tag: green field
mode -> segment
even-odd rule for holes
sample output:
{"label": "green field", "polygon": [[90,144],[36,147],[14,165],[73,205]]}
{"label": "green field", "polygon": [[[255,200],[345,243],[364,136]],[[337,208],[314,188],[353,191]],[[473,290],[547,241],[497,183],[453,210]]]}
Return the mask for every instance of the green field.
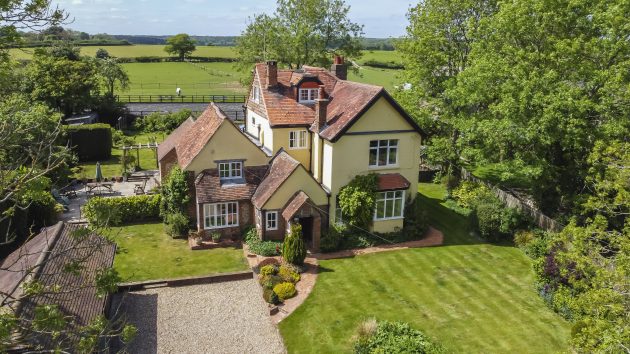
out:
{"label": "green field", "polygon": [[207,63],[170,62],[166,63],[134,63],[122,64],[129,76],[131,82],[128,90],[116,92],[120,95],[175,95],[176,88],[181,88],[184,95],[233,94],[244,94],[246,90],[239,81],[242,74],[235,69],[233,63],[225,63],[221,62]]}
{"label": "green field", "polygon": [[451,210],[444,203],[445,189],[440,185],[420,184],[420,203],[426,205],[431,224],[445,233],[445,246],[393,251],[334,260],[320,261],[320,271],[313,292],[299,308],[279,325],[289,353],[352,353],[352,337],[360,323],[367,318],[407,322],[444,345],[449,353],[553,353],[567,351],[570,325],[549,309],[535,291],[530,259],[518,249],[508,245],[498,245],[482,242],[471,235],[467,219]]}
{"label": "green field", "polygon": [[[94,56],[99,48],[103,48],[107,50],[111,56],[118,57],[129,57],[152,56],[168,57],[169,55],[164,50],[164,46],[160,45],[132,45],[128,46],[85,46],[80,48],[83,55]],[[228,58],[235,58],[235,53],[232,47],[208,46],[197,46],[197,50],[191,55],[195,56]],[[17,59],[29,59],[34,52],[34,48],[27,48],[23,49],[10,49],[11,56]]]}
{"label": "green field", "polygon": [[242,249],[232,248],[221,248],[209,250],[190,250],[187,239],[173,239],[165,233],[163,224],[158,222],[150,223],[129,225],[111,229],[111,235],[117,245],[114,267],[125,281],[137,281],[207,275],[217,273],[231,272],[247,270],[248,268]]}
{"label": "green field", "polygon": [[397,63],[402,63],[402,54],[397,51],[383,51],[378,50],[374,51],[364,51],[362,57],[357,61],[360,65],[367,61],[372,60],[383,62],[389,62],[391,61]]}
{"label": "green field", "polygon": [[359,75],[350,70],[348,76],[348,80],[382,86],[390,93],[394,91],[395,87],[401,85],[398,77],[400,70],[374,68],[372,67],[364,66],[359,69]]}

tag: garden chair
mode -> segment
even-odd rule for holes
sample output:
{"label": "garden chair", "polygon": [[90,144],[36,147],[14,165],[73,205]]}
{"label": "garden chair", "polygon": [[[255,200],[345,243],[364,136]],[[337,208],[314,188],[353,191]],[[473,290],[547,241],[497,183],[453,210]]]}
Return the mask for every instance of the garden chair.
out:
{"label": "garden chair", "polygon": [[137,195],[145,194],[145,190],[147,182],[147,180],[145,179],[142,184],[135,184],[134,189],[134,193]]}

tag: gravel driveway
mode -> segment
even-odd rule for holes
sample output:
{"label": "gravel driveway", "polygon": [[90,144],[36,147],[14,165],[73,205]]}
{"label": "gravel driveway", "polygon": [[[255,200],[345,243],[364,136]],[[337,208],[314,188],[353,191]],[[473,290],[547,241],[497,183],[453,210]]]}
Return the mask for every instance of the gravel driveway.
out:
{"label": "gravel driveway", "polygon": [[212,284],[167,288],[158,288],[124,294],[123,307],[129,321],[138,327],[138,334],[128,350],[131,353],[285,353],[283,342],[277,328],[272,323],[268,314],[267,306],[261,296],[259,287],[253,279]]}

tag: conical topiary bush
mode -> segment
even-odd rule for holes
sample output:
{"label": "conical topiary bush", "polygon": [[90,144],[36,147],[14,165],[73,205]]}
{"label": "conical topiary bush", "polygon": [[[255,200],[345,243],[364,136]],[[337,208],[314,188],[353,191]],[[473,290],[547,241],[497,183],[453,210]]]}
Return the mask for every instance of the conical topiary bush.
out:
{"label": "conical topiary bush", "polygon": [[302,238],[302,227],[299,223],[295,223],[291,226],[291,230],[289,234],[287,234],[283,243],[282,256],[286,262],[297,265],[303,265],[304,261],[306,257],[306,247],[304,242]]}

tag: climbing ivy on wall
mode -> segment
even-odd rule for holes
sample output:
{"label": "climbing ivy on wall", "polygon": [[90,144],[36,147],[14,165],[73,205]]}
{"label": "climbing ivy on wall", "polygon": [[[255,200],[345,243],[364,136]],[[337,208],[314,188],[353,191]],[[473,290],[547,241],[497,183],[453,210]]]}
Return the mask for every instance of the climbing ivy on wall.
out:
{"label": "climbing ivy on wall", "polygon": [[344,221],[351,225],[366,228],[368,227],[372,220],[375,206],[378,183],[378,176],[373,173],[366,175],[358,175],[347,185],[341,188],[339,195],[339,206],[341,209],[344,217]]}

